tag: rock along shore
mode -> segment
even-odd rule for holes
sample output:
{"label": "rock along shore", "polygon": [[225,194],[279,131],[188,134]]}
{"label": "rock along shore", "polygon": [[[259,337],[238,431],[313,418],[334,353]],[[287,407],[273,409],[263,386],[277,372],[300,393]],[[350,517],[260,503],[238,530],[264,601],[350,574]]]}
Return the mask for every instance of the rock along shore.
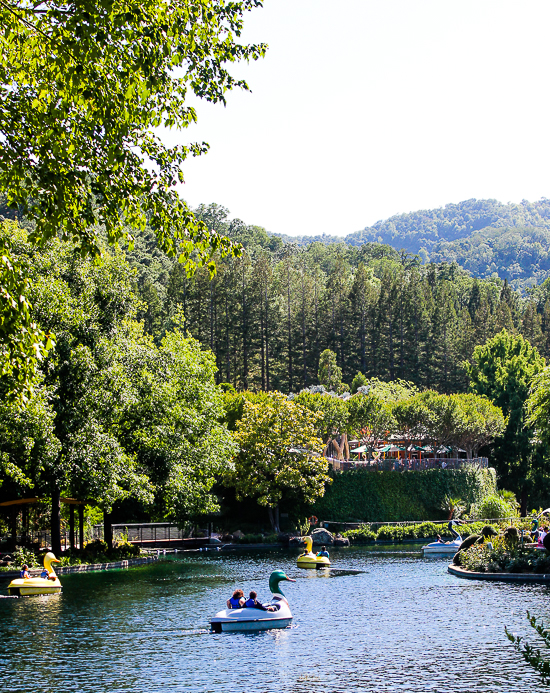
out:
{"label": "rock along shore", "polygon": [[451,565],[448,566],[448,572],[458,577],[468,579],[492,581],[526,583],[546,583],[550,584],[550,574],[516,573],[484,573],[469,571],[457,566]]}

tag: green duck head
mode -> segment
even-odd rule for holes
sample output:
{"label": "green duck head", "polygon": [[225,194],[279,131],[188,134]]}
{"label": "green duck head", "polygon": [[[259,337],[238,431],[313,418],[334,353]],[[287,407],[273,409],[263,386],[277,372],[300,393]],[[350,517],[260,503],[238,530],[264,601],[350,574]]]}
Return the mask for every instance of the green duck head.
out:
{"label": "green duck head", "polygon": [[282,570],[276,570],[278,571],[273,571],[269,579],[269,587],[271,591],[274,595],[279,595],[285,597],[284,593],[280,590],[279,583],[282,581],[286,581],[295,582],[295,580],[288,577],[286,575]]}

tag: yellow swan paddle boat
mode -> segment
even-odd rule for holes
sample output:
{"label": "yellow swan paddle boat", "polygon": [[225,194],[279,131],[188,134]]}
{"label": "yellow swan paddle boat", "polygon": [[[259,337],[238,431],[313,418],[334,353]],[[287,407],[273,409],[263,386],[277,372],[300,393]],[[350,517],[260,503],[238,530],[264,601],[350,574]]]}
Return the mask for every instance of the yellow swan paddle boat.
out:
{"label": "yellow swan paddle boat", "polygon": [[309,535],[304,538],[304,543],[306,548],[304,553],[299,556],[297,560],[297,567],[307,569],[314,569],[328,567],[331,565],[328,557],[324,556],[318,556],[312,552],[313,540]]}
{"label": "yellow swan paddle boat", "polygon": [[20,596],[49,594],[61,592],[61,584],[51,564],[54,562],[60,562],[51,551],[44,556],[44,569],[49,574],[47,578],[38,577],[24,578],[19,578],[12,580],[8,586],[8,591],[10,595]]}

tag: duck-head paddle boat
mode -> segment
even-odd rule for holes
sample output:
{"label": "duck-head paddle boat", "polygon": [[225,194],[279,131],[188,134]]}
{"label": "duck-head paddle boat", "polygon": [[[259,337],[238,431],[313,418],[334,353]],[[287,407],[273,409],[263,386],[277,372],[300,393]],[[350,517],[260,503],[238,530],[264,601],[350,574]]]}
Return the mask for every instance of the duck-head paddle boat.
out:
{"label": "duck-head paddle boat", "polygon": [[61,584],[52,566],[53,562],[60,562],[51,551],[44,556],[44,569],[47,573],[49,577],[41,577],[19,578],[12,580],[8,586],[8,594],[19,596],[38,595],[57,593],[61,592]]}
{"label": "duck-head paddle boat", "polygon": [[459,537],[450,542],[443,542],[439,541],[433,542],[422,547],[423,556],[431,555],[454,556],[458,551],[463,540],[459,535]]}
{"label": "duck-head paddle boat", "polygon": [[304,541],[305,549],[304,553],[299,556],[297,560],[297,567],[307,569],[314,569],[328,567],[331,565],[328,557],[324,556],[318,556],[312,551],[313,541],[310,536],[305,536]]}
{"label": "duck-head paddle boat", "polygon": [[269,587],[272,593],[272,601],[266,606],[273,606],[275,610],[267,611],[256,608],[248,608],[226,609],[215,614],[211,621],[211,628],[215,633],[228,632],[245,632],[285,628],[292,622],[292,616],[288,602],[279,585],[281,581],[295,582],[282,571],[278,570],[272,573],[269,580]]}

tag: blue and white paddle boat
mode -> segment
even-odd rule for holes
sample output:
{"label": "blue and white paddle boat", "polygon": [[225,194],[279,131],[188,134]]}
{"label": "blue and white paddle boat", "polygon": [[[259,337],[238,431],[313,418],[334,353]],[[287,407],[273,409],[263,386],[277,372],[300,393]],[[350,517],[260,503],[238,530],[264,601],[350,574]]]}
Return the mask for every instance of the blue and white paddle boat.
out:
{"label": "blue and white paddle boat", "polygon": [[423,556],[430,555],[453,556],[456,554],[463,540],[460,536],[453,540],[454,541],[446,542],[436,541],[422,547]]}
{"label": "blue and white paddle boat", "polygon": [[269,580],[269,586],[273,596],[269,605],[276,608],[272,611],[265,611],[255,608],[248,608],[226,609],[215,614],[211,621],[211,628],[215,633],[228,632],[245,632],[284,628],[291,624],[292,614],[287,600],[279,586],[280,581],[296,582],[282,571],[278,570],[272,573]]}

